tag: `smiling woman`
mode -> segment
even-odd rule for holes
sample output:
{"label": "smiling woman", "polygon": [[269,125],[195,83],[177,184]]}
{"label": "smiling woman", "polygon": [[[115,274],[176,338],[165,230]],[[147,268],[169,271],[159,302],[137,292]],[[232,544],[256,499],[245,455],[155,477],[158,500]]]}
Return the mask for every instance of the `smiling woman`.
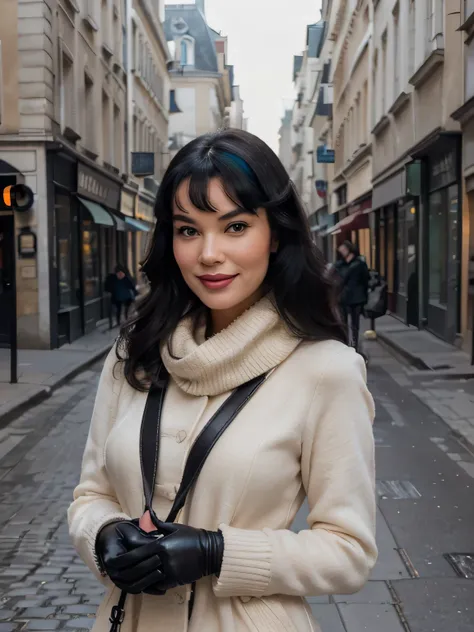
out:
{"label": "smiling woman", "polygon": [[[305,213],[294,187],[279,159],[263,141],[251,134],[236,130],[226,130],[198,138],[183,148],[172,161],[163,179],[155,205],[156,224],[154,236],[142,268],[150,282],[150,292],[137,306],[137,317],[121,331],[121,347],[125,352],[125,376],[134,388],[146,389],[157,377],[161,360],[155,353],[156,346],[166,342],[185,314],[205,314],[209,318],[207,334],[216,333],[226,327],[259,298],[270,293],[276,308],[290,331],[306,341],[333,338],[344,341],[345,333],[335,310],[334,289],[326,277],[323,257],[312,243]],[[232,281],[204,278],[217,274],[234,277]]]}
{"label": "smiling woman", "polygon": [[[373,403],[365,382],[365,363],[346,344],[322,258],[311,242],[305,214],[281,161],[261,140],[243,131],[227,130],[194,140],[176,155],[163,179],[155,204],[156,229],[144,266],[151,291],[138,303],[136,319],[122,327],[120,340],[107,359],[100,382],[80,482],[69,511],[70,531],[79,552],[91,569],[108,581],[109,592],[97,615],[94,632],[150,632],[314,632],[319,629],[302,597],[355,592],[364,585],[376,560],[373,419]],[[296,534],[290,528],[306,495],[309,507],[308,528]]]}

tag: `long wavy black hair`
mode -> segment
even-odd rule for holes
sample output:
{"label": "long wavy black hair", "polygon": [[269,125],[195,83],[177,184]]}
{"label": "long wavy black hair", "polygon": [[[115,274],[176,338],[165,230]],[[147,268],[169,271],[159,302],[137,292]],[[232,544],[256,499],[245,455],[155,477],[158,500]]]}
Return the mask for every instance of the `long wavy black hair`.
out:
{"label": "long wavy black hair", "polygon": [[142,266],[149,283],[149,292],[137,302],[136,316],[122,327],[117,348],[118,358],[124,361],[125,376],[130,385],[139,390],[144,390],[157,381],[160,362],[159,344],[167,341],[183,316],[204,309],[201,301],[193,294],[184,281],[173,254],[173,232],[172,213],[178,186],[189,179],[189,196],[193,205],[204,212],[215,212],[208,198],[208,183],[213,178],[220,178],[227,196],[242,207],[253,210],[265,207],[270,225],[278,243],[278,251],[271,256],[265,284],[272,292],[277,310],[291,331],[304,340],[335,339],[346,342],[345,332],[336,310],[334,287],[325,271],[325,263],[321,254],[312,242],[305,212],[287,172],[274,152],[261,140],[248,132],[229,129],[199,137],[182,148],[170,163],[158,192],[155,205],[156,224],[152,240]]}

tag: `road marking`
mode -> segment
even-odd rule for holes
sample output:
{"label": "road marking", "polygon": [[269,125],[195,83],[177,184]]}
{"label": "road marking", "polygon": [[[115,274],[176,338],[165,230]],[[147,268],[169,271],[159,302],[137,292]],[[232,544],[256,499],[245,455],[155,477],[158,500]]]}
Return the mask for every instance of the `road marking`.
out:
{"label": "road marking", "polygon": [[394,500],[411,499],[416,499],[421,498],[421,494],[410,481],[379,481],[376,482],[376,487],[378,496],[384,499],[390,498]]}

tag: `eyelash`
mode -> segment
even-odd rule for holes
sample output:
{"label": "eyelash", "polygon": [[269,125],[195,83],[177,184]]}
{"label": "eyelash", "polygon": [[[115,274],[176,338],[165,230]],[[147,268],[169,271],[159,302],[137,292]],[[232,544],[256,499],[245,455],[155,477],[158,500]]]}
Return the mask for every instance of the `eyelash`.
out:
{"label": "eyelash", "polygon": [[[185,231],[191,230],[197,233],[197,231],[195,228],[188,226],[183,226],[177,229],[178,234],[188,238],[191,238],[195,236],[195,234],[191,235],[187,235]],[[236,232],[232,231],[234,235],[235,234],[239,234],[243,233],[248,226],[245,222],[236,222],[228,226],[227,230],[226,228],[226,233],[230,229],[237,226],[242,227],[244,229]]]}

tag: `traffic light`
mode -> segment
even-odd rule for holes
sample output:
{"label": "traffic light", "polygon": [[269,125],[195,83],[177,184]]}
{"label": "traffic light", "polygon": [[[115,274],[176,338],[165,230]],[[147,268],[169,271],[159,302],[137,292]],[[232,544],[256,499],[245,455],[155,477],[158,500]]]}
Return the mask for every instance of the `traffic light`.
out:
{"label": "traffic light", "polygon": [[4,187],[2,191],[2,206],[5,208],[20,211],[24,211],[28,210],[33,206],[34,200],[34,195],[32,190],[27,186],[23,184],[16,184]]}

